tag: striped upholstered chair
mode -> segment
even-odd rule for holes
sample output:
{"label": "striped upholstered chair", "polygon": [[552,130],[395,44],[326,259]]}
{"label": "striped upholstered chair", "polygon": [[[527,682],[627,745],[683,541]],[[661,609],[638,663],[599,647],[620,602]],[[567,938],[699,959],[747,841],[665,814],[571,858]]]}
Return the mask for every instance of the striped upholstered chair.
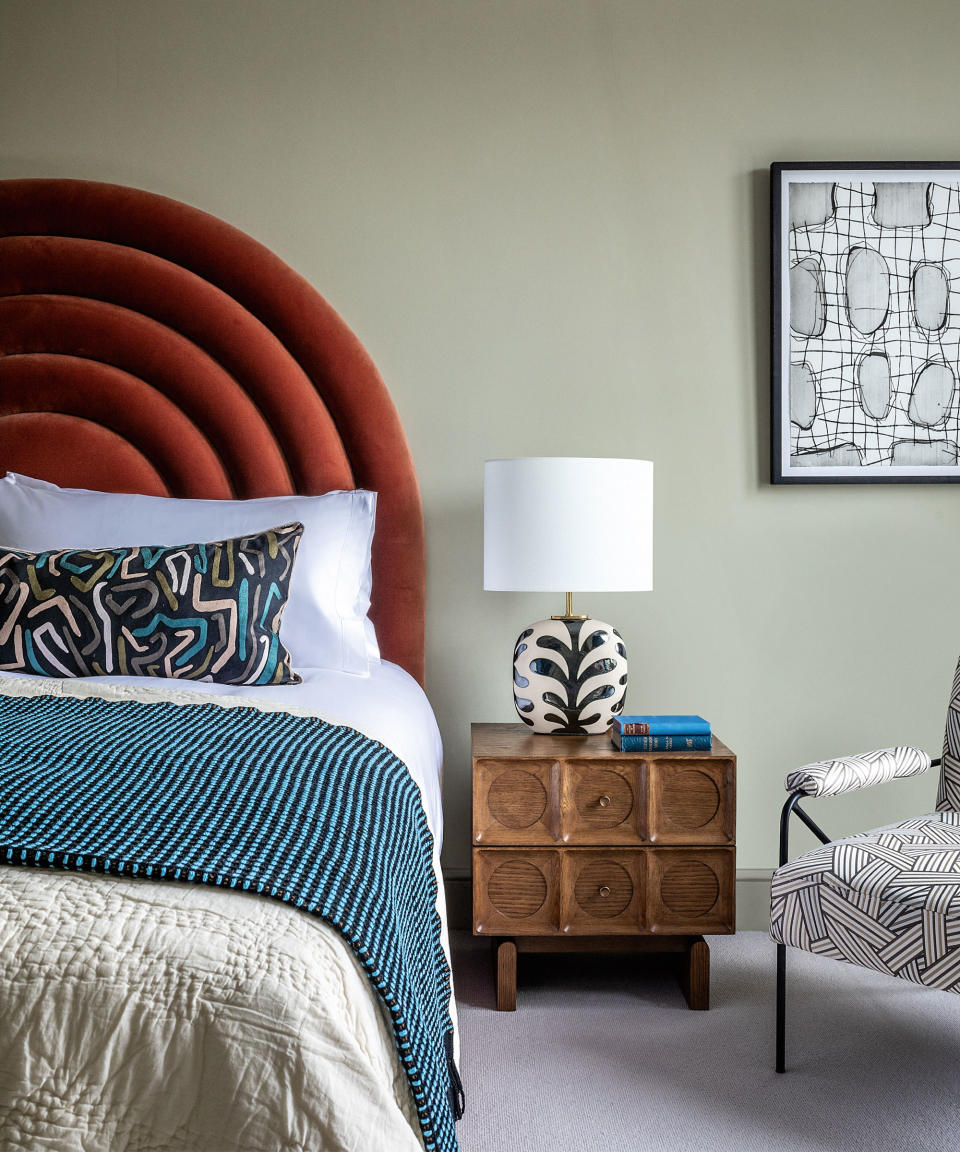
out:
{"label": "striped upholstered chair", "polygon": [[[942,759],[933,761],[919,749],[901,747],[805,766],[786,777],[787,798],[781,817],[780,866],[773,875],[771,898],[771,935],[778,946],[776,1071],[784,1072],[786,951],[787,945],[879,971],[933,988],[960,991],[960,666],[958,662],[947,718]],[[936,812],[833,842],[798,805],[803,797],[835,795],[888,780],[922,773],[932,764],[941,766]],[[791,814],[802,820],[823,845],[788,862],[788,833]]]}

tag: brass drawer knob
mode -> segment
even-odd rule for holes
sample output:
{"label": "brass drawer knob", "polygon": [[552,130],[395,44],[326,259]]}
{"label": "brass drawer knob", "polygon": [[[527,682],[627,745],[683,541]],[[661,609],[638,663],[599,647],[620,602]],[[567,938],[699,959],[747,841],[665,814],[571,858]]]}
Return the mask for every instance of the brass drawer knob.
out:
{"label": "brass drawer knob", "polygon": [[599,887],[599,894],[601,897],[605,897],[609,896],[610,892],[609,886],[604,885]]}
{"label": "brass drawer knob", "polygon": [[601,808],[605,808],[609,806],[611,802],[611,799],[609,795],[603,795],[599,797],[598,803]]}

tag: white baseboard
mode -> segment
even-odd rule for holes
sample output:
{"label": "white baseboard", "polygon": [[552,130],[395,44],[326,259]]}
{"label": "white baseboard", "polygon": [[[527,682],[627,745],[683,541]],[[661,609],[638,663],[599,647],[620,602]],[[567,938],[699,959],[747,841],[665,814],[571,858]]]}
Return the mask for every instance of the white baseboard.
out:
{"label": "white baseboard", "polygon": [[[769,926],[769,901],[772,870],[760,869],[738,869],[736,878],[737,930],[755,930],[766,931]],[[450,929],[471,929],[471,878],[468,871],[460,869],[444,871],[444,877]]]}

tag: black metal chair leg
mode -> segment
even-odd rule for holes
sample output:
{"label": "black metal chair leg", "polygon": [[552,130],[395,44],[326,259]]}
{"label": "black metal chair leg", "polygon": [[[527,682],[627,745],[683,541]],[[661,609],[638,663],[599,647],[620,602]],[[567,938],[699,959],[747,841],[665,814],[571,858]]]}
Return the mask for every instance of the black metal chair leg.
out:
{"label": "black metal chair leg", "polygon": [[785,1005],[786,983],[786,946],[778,943],[777,947],[776,1038],[776,1073],[785,1073]]}

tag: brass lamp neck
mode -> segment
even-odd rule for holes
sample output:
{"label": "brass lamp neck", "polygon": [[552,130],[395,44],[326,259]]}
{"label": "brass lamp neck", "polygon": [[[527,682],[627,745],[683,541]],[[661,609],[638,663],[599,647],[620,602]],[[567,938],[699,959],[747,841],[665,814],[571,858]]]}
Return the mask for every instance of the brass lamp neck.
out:
{"label": "brass lamp neck", "polygon": [[575,614],[573,611],[573,605],[572,592],[566,592],[566,609],[564,614],[550,616],[554,620],[584,620],[588,618],[588,614]]}

